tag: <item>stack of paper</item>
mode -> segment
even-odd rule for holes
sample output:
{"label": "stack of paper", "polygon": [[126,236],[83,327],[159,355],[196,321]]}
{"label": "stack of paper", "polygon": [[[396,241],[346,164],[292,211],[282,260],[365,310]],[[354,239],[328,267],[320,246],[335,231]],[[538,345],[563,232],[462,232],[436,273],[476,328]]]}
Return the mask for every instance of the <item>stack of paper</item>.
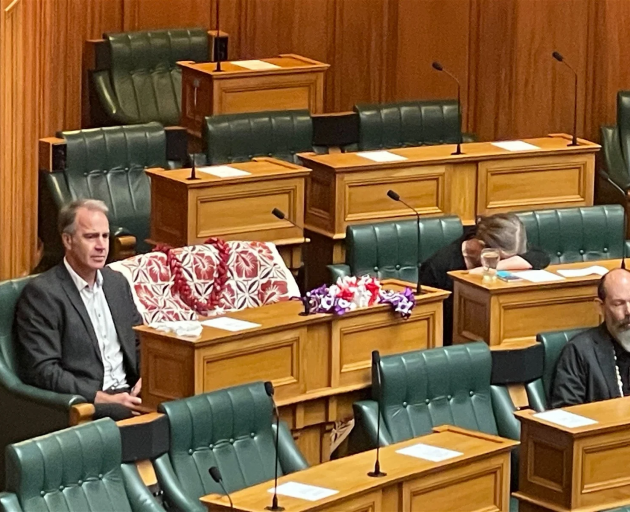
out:
{"label": "stack of paper", "polygon": [[532,416],[558,425],[570,428],[575,428],[590,425],[597,424],[598,422],[590,418],[565,411],[561,409],[556,409],[535,414]]}
{"label": "stack of paper", "polygon": [[397,450],[396,453],[402,454],[434,462],[439,462],[462,455],[464,455],[461,452],[433,446],[422,443],[417,443],[417,444]]}
{"label": "stack of paper", "polygon": [[540,149],[539,147],[523,141],[517,140],[514,141],[493,142],[492,145],[510,151],[516,151],[535,150]]}
{"label": "stack of paper", "polygon": [[[296,482],[287,482],[277,486],[276,490],[278,495],[286,496],[309,501],[317,501],[328,497],[338,493],[339,491],[335,490],[311,485],[303,484]],[[274,494],[274,488],[268,489],[268,492]]]}
{"label": "stack of paper", "polygon": [[226,317],[218,317],[201,322],[201,325],[229,331],[236,332],[257,327],[260,327],[260,324],[250,322],[232,318]]}
{"label": "stack of paper", "polygon": [[526,270],[528,271],[511,272],[515,275],[523,279],[531,282],[538,283],[556,281],[561,281],[565,278],[544,270]]}
{"label": "stack of paper", "polygon": [[558,274],[568,278],[575,277],[583,277],[591,275],[598,275],[602,276],[608,273],[608,269],[604,267],[596,265],[582,269],[578,269],[570,270],[572,269],[561,270],[557,270]]}
{"label": "stack of paper", "polygon": [[280,66],[260,60],[243,60],[241,61],[232,61],[232,63],[241,67],[252,70],[266,70],[279,69]]}
{"label": "stack of paper", "polygon": [[375,162],[383,163],[388,162],[395,162],[407,160],[407,158],[393,153],[388,151],[371,151],[369,152],[357,152],[356,154],[361,157],[371,160]]}
{"label": "stack of paper", "polygon": [[236,177],[239,176],[250,175],[251,173],[247,171],[242,170],[226,165],[220,165],[218,166],[201,167],[197,168],[197,172],[198,171],[216,176],[222,178]]}

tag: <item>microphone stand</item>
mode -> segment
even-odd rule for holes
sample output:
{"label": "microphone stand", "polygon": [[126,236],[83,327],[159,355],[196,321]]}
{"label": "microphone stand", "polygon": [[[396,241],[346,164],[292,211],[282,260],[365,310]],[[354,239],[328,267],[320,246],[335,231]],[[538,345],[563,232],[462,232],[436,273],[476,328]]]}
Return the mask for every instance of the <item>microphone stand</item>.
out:
{"label": "microphone stand", "polygon": [[376,377],[378,393],[377,391],[378,398],[377,402],[378,406],[377,411],[378,415],[377,420],[377,439],[376,458],[374,468],[374,470],[367,473],[368,476],[375,478],[387,476],[387,473],[381,471],[380,464],[380,436],[381,414],[381,405],[380,401],[381,397],[381,389],[380,360],[380,355],[377,349],[372,352],[372,362],[373,376]]}
{"label": "microphone stand", "polygon": [[278,505],[277,487],[278,483],[278,472],[279,450],[279,440],[280,418],[279,412],[274,397],[274,393],[275,391],[273,385],[270,381],[264,382],[265,391],[272,401],[276,417],[275,449],[275,467],[274,488],[274,492],[271,505],[264,508],[273,512],[281,512],[285,510],[284,507]]}
{"label": "microphone stand", "polygon": [[[301,230],[303,239],[305,240],[301,251],[301,264],[298,270],[298,280],[300,281],[301,287],[302,297],[305,297],[308,290],[308,276],[306,263],[306,259],[308,244],[304,235],[304,227],[299,225],[286,216],[284,212],[278,208],[274,208],[271,213],[279,220],[286,220],[294,226]],[[305,308],[304,312],[300,313],[302,315],[308,315],[310,308],[307,298],[302,301]]]}
{"label": "microphone stand", "polygon": [[579,146],[577,139],[577,128],[578,106],[578,75],[574,68],[570,65],[560,53],[555,50],[552,54],[553,58],[564,65],[571,70],[574,75],[574,108],[573,129],[572,142],[567,145],[571,147]]}
{"label": "microphone stand", "polygon": [[443,72],[450,77],[456,82],[457,86],[457,99],[458,117],[459,135],[456,150],[452,155],[462,155],[463,153],[461,147],[463,140],[462,123],[461,100],[461,86],[460,82],[455,75],[450,72],[446,69],[438,62],[433,62],[432,65],[433,68],[438,71]]}
{"label": "microphone stand", "polygon": [[215,72],[222,72],[221,64],[220,33],[220,0],[215,0],[216,4],[216,28],[217,34],[214,43],[214,48],[215,52],[216,62]]}
{"label": "microphone stand", "polygon": [[196,176],[196,168],[195,155],[194,153],[189,155],[189,157],[191,161],[191,171],[189,177],[185,178],[188,180],[197,180],[201,179]]}

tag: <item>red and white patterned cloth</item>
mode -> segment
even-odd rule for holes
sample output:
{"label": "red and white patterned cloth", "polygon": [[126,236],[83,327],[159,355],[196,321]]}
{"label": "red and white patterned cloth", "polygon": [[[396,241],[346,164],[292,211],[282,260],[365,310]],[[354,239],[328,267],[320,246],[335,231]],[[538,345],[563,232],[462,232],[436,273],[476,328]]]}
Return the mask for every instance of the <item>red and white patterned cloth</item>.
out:
{"label": "red and white patterned cloth", "polygon": [[[228,277],[224,291],[224,311],[233,311],[277,302],[300,296],[300,292],[293,276],[284,263],[273,243],[234,241],[227,243],[229,248]],[[152,252],[109,264],[109,267],[122,273],[130,283],[136,305],[146,324],[165,321],[196,320],[198,315],[182,301],[172,288],[174,278],[167,264],[167,256],[162,252]],[[173,249],[172,253],[182,264],[185,277],[197,296],[204,299],[209,297],[213,287],[217,264],[219,260],[216,248],[211,245],[198,245]]]}

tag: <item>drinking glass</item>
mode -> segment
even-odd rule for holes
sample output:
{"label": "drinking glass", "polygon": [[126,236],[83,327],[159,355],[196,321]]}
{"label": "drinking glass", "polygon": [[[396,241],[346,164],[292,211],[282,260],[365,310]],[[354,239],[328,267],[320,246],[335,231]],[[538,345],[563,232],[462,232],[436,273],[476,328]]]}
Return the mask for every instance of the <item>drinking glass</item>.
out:
{"label": "drinking glass", "polygon": [[496,281],[496,276],[498,263],[500,259],[500,254],[498,249],[490,248],[484,248],[481,252],[481,264],[483,268],[482,277],[483,275],[482,281],[485,283],[490,283]]}

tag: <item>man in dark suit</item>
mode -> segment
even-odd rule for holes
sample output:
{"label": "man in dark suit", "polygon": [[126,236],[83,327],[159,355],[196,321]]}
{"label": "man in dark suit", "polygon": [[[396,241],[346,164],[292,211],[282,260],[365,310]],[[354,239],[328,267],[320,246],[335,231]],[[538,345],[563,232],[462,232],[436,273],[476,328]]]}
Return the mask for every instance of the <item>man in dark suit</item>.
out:
{"label": "man in dark suit", "polygon": [[16,307],[17,353],[22,379],[31,385],[61,393],[80,395],[95,404],[96,417],[109,416],[117,420],[129,417],[140,412],[139,341],[132,327],[143,323],[135,306],[128,282],[121,274],[105,267],[109,246],[109,227],[106,204],[96,200],[77,200],[60,211],[59,227],[65,251],[65,258],[60,264],[35,278],[25,287]]}
{"label": "man in dark suit", "polygon": [[560,356],[551,390],[551,406],[555,408],[564,406],[591,402],[630,395],[630,272],[624,269],[615,269],[601,279],[598,289],[598,297],[604,320],[600,326],[588,330],[573,338],[564,348]]}

